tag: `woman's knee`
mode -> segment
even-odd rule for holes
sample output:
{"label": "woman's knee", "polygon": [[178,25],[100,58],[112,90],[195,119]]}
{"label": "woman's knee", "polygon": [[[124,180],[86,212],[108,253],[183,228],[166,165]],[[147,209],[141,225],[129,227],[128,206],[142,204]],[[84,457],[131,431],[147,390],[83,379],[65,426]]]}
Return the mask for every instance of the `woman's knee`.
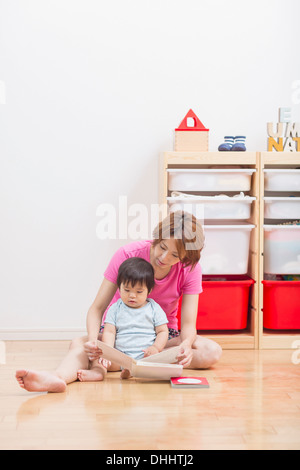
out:
{"label": "woman's knee", "polygon": [[87,337],[85,336],[86,337],[81,337],[75,338],[71,341],[70,348],[71,349],[79,348],[83,348],[84,345],[87,341]]}
{"label": "woman's knee", "polygon": [[222,354],[222,348],[219,344],[214,341],[211,340],[210,347],[209,345],[211,358],[213,362],[214,363],[218,362],[221,358]]}
{"label": "woman's knee", "polygon": [[197,349],[196,350],[198,354],[196,354],[199,358],[202,367],[209,367],[213,365],[218,362],[221,358],[222,354],[222,349],[220,345],[214,341],[208,338],[204,338],[198,335],[193,345],[193,349]]}

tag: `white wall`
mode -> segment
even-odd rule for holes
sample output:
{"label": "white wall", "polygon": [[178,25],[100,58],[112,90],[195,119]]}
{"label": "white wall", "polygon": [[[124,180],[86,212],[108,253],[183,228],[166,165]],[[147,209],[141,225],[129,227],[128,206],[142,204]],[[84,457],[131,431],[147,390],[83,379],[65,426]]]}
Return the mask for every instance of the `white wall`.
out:
{"label": "white wall", "polygon": [[[299,18],[300,8],[298,0],[253,0],[247,3],[236,0],[111,0],[0,0],[0,80],[5,83],[6,104],[0,106],[0,330],[2,338],[30,337],[19,333],[35,330],[52,331],[54,337],[69,336],[71,330],[84,330],[86,312],[96,294],[109,258],[125,240],[99,240],[96,234],[98,205],[105,202],[117,204],[119,195],[127,196],[129,203],[139,202],[148,205],[158,202],[158,156],[161,151],[173,149],[173,131],[191,107],[210,130],[210,150],[216,150],[224,135],[246,133],[248,150],[266,150],[266,121],[276,121],[279,106],[292,106],[294,120],[299,120],[299,105],[292,102],[293,83],[300,78],[298,45],[300,41]],[[50,337],[38,333],[37,337]]]}

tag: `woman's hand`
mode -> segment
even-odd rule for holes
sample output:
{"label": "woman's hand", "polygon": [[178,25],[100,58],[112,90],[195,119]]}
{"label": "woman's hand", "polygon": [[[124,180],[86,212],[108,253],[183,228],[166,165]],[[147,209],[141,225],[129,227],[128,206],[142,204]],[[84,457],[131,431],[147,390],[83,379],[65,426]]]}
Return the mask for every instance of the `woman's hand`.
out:
{"label": "woman's hand", "polygon": [[180,353],[178,356],[178,362],[186,368],[190,366],[193,358],[192,346],[197,336],[196,324],[198,305],[199,296],[193,294],[189,295],[184,293],[182,300],[181,317],[181,330],[180,334],[181,342],[180,346],[181,348]]}
{"label": "woman's hand", "polygon": [[184,343],[181,343],[180,347],[181,347],[179,355],[177,356],[178,362],[178,364],[182,365],[184,367],[188,367],[191,363],[193,356],[192,348],[188,345]]}
{"label": "woman's hand", "polygon": [[100,357],[103,353],[101,349],[98,346],[96,342],[93,342],[91,341],[84,344],[84,350],[88,357],[91,362],[100,358]]}

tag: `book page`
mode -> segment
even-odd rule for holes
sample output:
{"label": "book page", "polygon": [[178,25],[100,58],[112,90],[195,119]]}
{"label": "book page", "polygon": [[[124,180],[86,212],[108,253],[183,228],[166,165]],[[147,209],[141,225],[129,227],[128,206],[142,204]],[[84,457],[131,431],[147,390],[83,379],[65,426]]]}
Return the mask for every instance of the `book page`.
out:
{"label": "book page", "polygon": [[109,346],[101,341],[97,341],[97,343],[98,347],[102,350],[103,354],[103,358],[104,358],[121,366],[126,369],[131,370],[133,365],[137,362],[132,358],[114,348],[110,346]]}
{"label": "book page", "polygon": [[182,374],[183,366],[171,364],[151,363],[144,363],[143,361],[139,361],[133,365],[132,371],[132,375],[137,378],[143,378],[161,380],[170,380],[171,377],[180,377]]}
{"label": "book page", "polygon": [[139,359],[139,363],[144,362],[152,362],[159,363],[172,364],[177,362],[177,356],[179,355],[181,347],[180,346],[176,346],[176,347],[166,349],[157,354],[155,354],[146,358]]}

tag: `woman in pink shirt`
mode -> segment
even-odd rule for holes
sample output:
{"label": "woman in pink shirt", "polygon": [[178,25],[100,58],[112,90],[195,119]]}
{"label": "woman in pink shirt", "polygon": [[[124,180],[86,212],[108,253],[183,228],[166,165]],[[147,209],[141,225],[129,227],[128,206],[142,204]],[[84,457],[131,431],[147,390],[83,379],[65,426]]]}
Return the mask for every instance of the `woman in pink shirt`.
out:
{"label": "woman in pink shirt", "polygon": [[[90,362],[98,361],[101,353],[96,344],[108,307],[120,297],[116,282],[119,267],[124,260],[131,257],[142,257],[151,263],[154,269],[155,277],[155,286],[149,297],[154,299],[164,310],[168,318],[169,336],[167,347],[181,345],[181,352],[177,361],[186,368],[197,369],[203,369],[211,366],[219,360],[222,352],[221,347],[210,339],[197,336],[196,323],[198,304],[198,296],[202,291],[202,274],[199,262],[204,242],[203,230],[199,222],[192,215],[180,212],[170,214],[155,228],[152,241],[139,241],[131,243],[118,250],[112,258],[104,274],[104,278],[96,297],[88,312],[87,319],[87,337],[77,339],[72,341],[70,349],[67,355],[54,373],[22,370],[17,371],[16,377],[21,387],[31,391],[42,391],[61,392],[65,390],[67,384],[77,380],[88,381],[103,380],[106,370],[100,365],[91,372],[89,366]],[[181,318],[181,329],[179,333],[177,317],[178,303],[182,295]]]}

